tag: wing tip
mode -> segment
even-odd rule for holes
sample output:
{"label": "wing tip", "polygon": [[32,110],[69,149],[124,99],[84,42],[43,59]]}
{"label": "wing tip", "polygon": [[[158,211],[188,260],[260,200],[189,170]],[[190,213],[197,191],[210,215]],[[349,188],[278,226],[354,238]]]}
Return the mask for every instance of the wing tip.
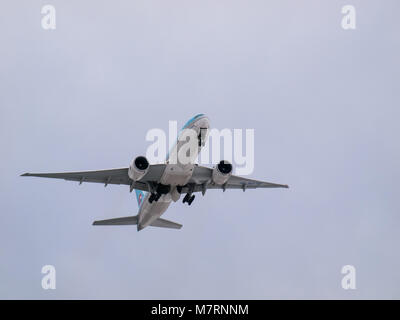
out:
{"label": "wing tip", "polygon": [[19,176],[29,176],[32,174],[28,173],[24,173]]}
{"label": "wing tip", "polygon": [[106,225],[106,223],[104,223],[104,220],[96,220],[95,221],[94,220],[92,224],[93,226],[100,225]]}
{"label": "wing tip", "polygon": [[105,222],[100,220],[98,221],[93,221],[92,226],[105,226],[109,224],[105,223],[103,223]]}

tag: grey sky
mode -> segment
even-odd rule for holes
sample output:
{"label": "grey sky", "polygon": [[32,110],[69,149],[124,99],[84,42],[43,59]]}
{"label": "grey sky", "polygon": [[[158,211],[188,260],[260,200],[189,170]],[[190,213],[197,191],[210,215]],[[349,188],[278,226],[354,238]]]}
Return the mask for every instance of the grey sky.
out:
{"label": "grey sky", "polygon": [[[398,182],[400,178],[399,121],[399,55],[399,1],[227,1],[59,1],[9,1],[2,1],[0,13],[0,146],[2,151],[0,190],[0,298],[150,298],[400,298],[400,211]],[[256,159],[253,177],[291,185],[290,189],[219,192],[210,190],[204,198],[198,196],[190,208],[180,203],[172,205],[164,217],[184,224],[180,231],[149,228],[137,233],[134,227],[97,228],[90,226],[93,220],[136,214],[137,206],[134,196],[124,186],[108,186],[18,177],[24,172],[102,169],[127,166],[133,157],[144,154],[149,143],[145,141],[145,133],[152,128],[168,129],[168,120],[177,120],[180,126],[197,113],[206,113],[215,128],[254,128]],[[41,27],[41,6],[52,3],[57,11],[57,30],[45,32]],[[345,32],[341,27],[341,7],[347,4],[355,5],[357,12],[357,30]],[[342,265],[353,264],[357,271],[357,289],[345,291],[340,286]],[[41,266],[53,264],[57,271],[57,290],[41,289]]]}

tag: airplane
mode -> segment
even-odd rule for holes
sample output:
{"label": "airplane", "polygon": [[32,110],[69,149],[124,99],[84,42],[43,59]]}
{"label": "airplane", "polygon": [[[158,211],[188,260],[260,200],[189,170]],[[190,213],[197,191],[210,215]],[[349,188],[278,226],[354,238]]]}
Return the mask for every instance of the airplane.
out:
{"label": "airplane", "polygon": [[[288,188],[288,185],[267,182],[240,177],[232,174],[232,163],[222,160],[215,166],[211,168],[195,164],[196,159],[204,146],[209,132],[210,124],[208,117],[203,114],[198,114],[189,120],[178,134],[178,138],[163,164],[150,164],[146,157],[138,156],[131,162],[129,167],[125,168],[94,171],[51,173],[25,173],[20,176],[29,176],[62,179],[71,181],[101,183],[105,186],[111,184],[128,185],[130,192],[135,191],[139,210],[137,215],[103,220],[94,221],[93,225],[99,226],[118,225],[136,225],[139,231],[149,226],[175,229],[179,229],[183,226],[178,223],[166,220],[161,217],[168,208],[172,201],[177,202],[183,194],[183,202],[190,206],[195,198],[194,192],[201,192],[204,197],[207,189],[243,189],[241,190],[260,188]],[[177,155],[185,143],[198,143],[197,154],[189,155],[189,160],[184,163],[178,157],[172,158]],[[181,137],[185,129],[193,129],[197,137],[197,141],[182,141]],[[170,160],[177,158],[177,161]]]}

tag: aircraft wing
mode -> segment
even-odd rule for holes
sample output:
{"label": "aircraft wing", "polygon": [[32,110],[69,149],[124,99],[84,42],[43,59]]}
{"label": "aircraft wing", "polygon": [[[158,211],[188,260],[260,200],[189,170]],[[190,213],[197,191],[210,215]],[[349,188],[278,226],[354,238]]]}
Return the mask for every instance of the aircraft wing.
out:
{"label": "aircraft wing", "polygon": [[165,164],[155,164],[150,166],[148,171],[143,178],[135,182],[130,179],[128,175],[128,168],[112,169],[106,170],[92,171],[72,172],[50,173],[25,173],[20,176],[27,176],[62,179],[72,181],[78,181],[79,183],[86,182],[101,183],[106,186],[109,184],[127,185],[131,186],[131,190],[136,189],[149,192],[147,182],[156,182],[160,180],[166,166]]}
{"label": "aircraft wing", "polygon": [[213,169],[208,167],[200,166],[195,166],[193,174],[189,182],[186,186],[182,188],[182,193],[187,193],[189,190],[191,184],[193,188],[193,192],[201,191],[205,192],[205,189],[240,189],[247,190],[245,189],[268,188],[288,188],[288,185],[283,184],[279,184],[268,182],[250,179],[233,175],[231,175],[227,182],[223,185],[217,185],[212,182],[212,173]]}
{"label": "aircraft wing", "polygon": [[[149,170],[143,178],[138,181],[132,181],[128,175],[128,168],[114,169],[94,171],[70,172],[52,173],[25,173],[20,176],[27,176],[51,178],[62,179],[71,181],[101,183],[106,186],[109,184],[129,185],[131,189],[135,189],[145,191],[149,191],[148,186],[148,182],[158,182],[161,178],[166,166],[165,164],[150,165]],[[187,185],[182,188],[182,193],[188,193],[189,187],[193,187],[193,192],[204,191],[204,185],[206,185],[206,189],[244,189],[267,188],[288,188],[287,185],[273,183],[250,179],[232,175],[224,185],[217,185],[212,183],[212,168],[201,166],[195,166],[193,174]]]}

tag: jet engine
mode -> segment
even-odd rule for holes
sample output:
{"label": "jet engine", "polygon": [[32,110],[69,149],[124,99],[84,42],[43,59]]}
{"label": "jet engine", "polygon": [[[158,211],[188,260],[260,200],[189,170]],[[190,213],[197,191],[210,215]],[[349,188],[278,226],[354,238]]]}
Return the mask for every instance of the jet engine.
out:
{"label": "jet engine", "polygon": [[232,164],[227,161],[223,160],[219,162],[219,163],[213,170],[212,175],[212,179],[215,184],[220,185],[221,185],[227,182],[232,173]]}
{"label": "jet engine", "polygon": [[149,163],[145,156],[137,156],[131,163],[129,167],[128,174],[130,178],[134,181],[140,180],[147,172],[149,168]]}

